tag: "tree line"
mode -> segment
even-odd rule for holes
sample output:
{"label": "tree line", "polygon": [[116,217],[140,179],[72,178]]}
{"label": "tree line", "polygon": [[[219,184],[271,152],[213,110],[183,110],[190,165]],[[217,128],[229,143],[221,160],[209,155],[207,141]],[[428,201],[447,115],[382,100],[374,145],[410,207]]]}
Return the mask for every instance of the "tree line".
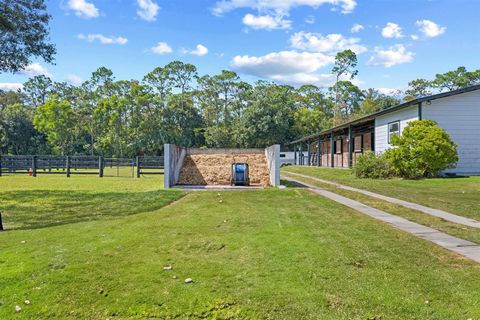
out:
{"label": "tree line", "polygon": [[36,76],[26,80],[22,91],[0,91],[0,153],[5,154],[87,154],[114,157],[131,157],[137,155],[157,155],[162,153],[163,143],[173,143],[188,147],[263,147],[277,143],[283,144],[295,139],[397,104],[402,101],[429,94],[433,91],[451,90],[479,83],[480,71],[470,72],[461,67],[454,71],[438,75],[431,81],[420,79],[410,82],[408,91],[387,95],[374,89],[362,90],[350,81],[356,74],[356,57],[337,56],[337,61],[333,71],[338,80],[332,87],[322,88],[312,85],[296,87],[263,81],[250,84],[242,80],[235,72],[224,70],[218,74],[198,76],[196,66],[178,61],[154,69],[139,80],[116,80],[111,70],[102,67],[95,71],[87,81],[77,86],[64,82],[56,82],[45,76]]}

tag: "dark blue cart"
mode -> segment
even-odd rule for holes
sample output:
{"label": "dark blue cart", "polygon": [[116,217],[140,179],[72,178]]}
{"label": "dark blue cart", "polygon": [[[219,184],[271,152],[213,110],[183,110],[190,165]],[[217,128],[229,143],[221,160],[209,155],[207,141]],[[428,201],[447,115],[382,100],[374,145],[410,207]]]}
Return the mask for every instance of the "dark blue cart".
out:
{"label": "dark blue cart", "polygon": [[249,185],[248,164],[244,163],[234,163],[232,166],[232,185],[239,186],[247,186]]}

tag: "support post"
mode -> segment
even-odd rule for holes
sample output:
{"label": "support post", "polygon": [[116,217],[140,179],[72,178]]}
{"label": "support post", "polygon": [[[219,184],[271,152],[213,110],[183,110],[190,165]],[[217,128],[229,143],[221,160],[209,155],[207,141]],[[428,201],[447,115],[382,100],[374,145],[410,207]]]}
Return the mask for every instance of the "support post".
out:
{"label": "support post", "polygon": [[331,132],[330,141],[330,161],[331,159],[330,167],[334,168],[335,164],[334,166],[334,135],[333,131]]}
{"label": "support post", "polygon": [[353,133],[352,126],[349,126],[349,133],[348,152],[348,166],[350,169],[353,165]]}
{"label": "support post", "polygon": [[317,148],[317,166],[320,167],[321,165],[321,136],[318,137]]}
{"label": "support post", "polygon": [[307,140],[307,166],[310,166],[311,164],[311,144],[310,140]]}
{"label": "support post", "polygon": [[2,215],[0,211],[0,231],[4,231],[2,219]]}
{"label": "support post", "polygon": [[69,177],[70,177],[70,172],[71,174],[70,168],[71,163],[70,165],[70,163],[71,159],[70,161],[70,156],[67,156],[66,159],[66,176]]}
{"label": "support post", "polygon": [[303,162],[304,162],[303,156],[302,143],[300,143],[299,150],[299,165],[303,166]]}
{"label": "support post", "polygon": [[297,146],[298,145],[294,144],[294,165],[297,165]]}
{"label": "support post", "polygon": [[99,176],[101,179],[104,175],[104,166],[103,157],[100,156],[99,159]]}
{"label": "support post", "polygon": [[37,156],[33,156],[32,159],[32,176],[35,177],[36,177],[37,173]]}
{"label": "support post", "polygon": [[139,158],[137,155],[136,160],[136,166],[137,178],[140,178],[140,175],[141,171]]}

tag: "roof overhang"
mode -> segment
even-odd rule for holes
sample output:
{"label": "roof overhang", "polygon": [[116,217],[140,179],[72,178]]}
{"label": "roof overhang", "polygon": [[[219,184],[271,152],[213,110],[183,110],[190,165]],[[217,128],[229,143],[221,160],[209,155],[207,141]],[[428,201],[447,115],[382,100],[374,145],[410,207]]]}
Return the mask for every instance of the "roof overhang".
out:
{"label": "roof overhang", "polygon": [[367,122],[373,120],[379,116],[407,108],[412,106],[421,104],[421,103],[456,95],[474,91],[480,90],[480,85],[475,85],[469,87],[424,97],[418,98],[398,105],[393,107],[382,110],[360,118],[355,120],[350,121],[338,126],[336,126],[302,138],[291,142],[288,144],[293,144],[302,142],[310,140],[314,138],[344,129],[353,126]]}

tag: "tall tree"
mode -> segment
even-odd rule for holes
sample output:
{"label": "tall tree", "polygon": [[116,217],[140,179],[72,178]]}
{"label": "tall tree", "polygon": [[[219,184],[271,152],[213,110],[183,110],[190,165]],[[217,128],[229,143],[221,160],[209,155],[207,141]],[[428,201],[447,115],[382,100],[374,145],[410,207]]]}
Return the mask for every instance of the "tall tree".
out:
{"label": "tall tree", "polygon": [[336,125],[337,119],[339,115],[339,110],[343,107],[340,105],[339,86],[340,78],[343,76],[347,76],[351,81],[358,74],[358,70],[356,70],[357,63],[357,59],[356,55],[352,50],[348,49],[348,50],[343,51],[336,54],[334,67],[332,69],[332,73],[336,76],[335,89],[335,105],[333,117],[333,125]]}
{"label": "tall tree", "polygon": [[64,100],[59,100],[58,96],[52,96],[46,103],[38,107],[33,122],[37,130],[46,134],[49,142],[62,155],[64,155],[71,151],[75,140],[75,114],[70,103]]}
{"label": "tall tree", "polygon": [[441,74],[436,74],[435,78],[432,82],[433,86],[439,89],[440,91],[460,89],[466,87],[477,84],[480,84],[480,69],[475,71],[469,72],[465,67],[461,66],[455,70],[451,71]]}
{"label": "tall tree", "polygon": [[187,64],[180,61],[173,61],[166,65],[165,67],[170,75],[175,87],[180,90],[181,106],[184,107],[185,93],[192,89],[192,81],[196,79],[198,75],[197,74],[197,70],[195,66],[191,64]]}
{"label": "tall tree", "polygon": [[420,78],[420,79],[413,80],[408,83],[409,88],[405,91],[406,96],[404,98],[405,101],[409,101],[418,98],[427,96],[432,94],[431,87],[432,89],[432,82],[425,79]]}
{"label": "tall tree", "polygon": [[53,82],[50,78],[43,75],[38,75],[40,76],[35,76],[29,79],[24,83],[23,90],[28,104],[35,108],[41,105],[44,105],[52,91],[53,87]]}
{"label": "tall tree", "polygon": [[55,46],[49,42],[49,35],[48,26],[51,16],[45,12],[46,8],[43,0],[3,0],[0,4],[0,73],[5,72],[16,72],[26,67],[31,61],[32,57],[41,58],[49,63],[53,62],[56,51]]}
{"label": "tall tree", "polygon": [[373,113],[399,104],[401,100],[394,96],[388,95],[381,93],[377,90],[371,88],[363,91],[363,95],[364,99],[361,103],[360,109],[358,113],[360,115],[365,115]]}
{"label": "tall tree", "polygon": [[360,104],[364,98],[364,94],[361,89],[349,81],[339,81],[335,86],[330,88],[330,91],[335,91],[336,100],[338,101],[338,108],[336,114],[336,120],[334,123],[335,126],[351,119],[352,116],[357,113],[360,109]]}

